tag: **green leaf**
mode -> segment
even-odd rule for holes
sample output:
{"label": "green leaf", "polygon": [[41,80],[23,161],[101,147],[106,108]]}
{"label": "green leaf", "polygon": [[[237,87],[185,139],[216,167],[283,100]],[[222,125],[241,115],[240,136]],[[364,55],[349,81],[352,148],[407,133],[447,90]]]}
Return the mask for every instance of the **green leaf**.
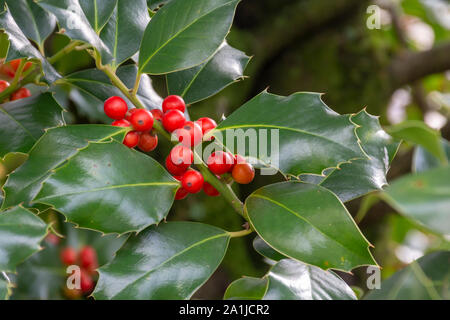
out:
{"label": "green leaf", "polygon": [[391,137],[381,128],[378,118],[369,114],[364,110],[352,117],[352,121],[358,125],[357,134],[360,139],[363,150],[369,155],[370,159],[361,159],[353,160],[349,163],[342,164],[339,169],[333,169],[319,184],[335,193],[341,201],[346,202],[376,190],[382,190],[383,186],[387,185],[386,176],[390,166],[391,153],[397,151],[398,143],[393,143]]}
{"label": "green leaf", "polygon": [[[284,174],[298,175],[302,173],[312,173],[321,174],[324,169],[337,166],[341,163],[352,159],[367,158],[360,146],[355,131],[356,126],[350,121],[350,115],[339,115],[327,107],[323,102],[320,94],[312,93],[296,93],[287,97],[274,95],[264,91],[244,105],[219,124],[217,128],[210,133],[231,150],[235,151],[235,146],[244,147],[245,133],[255,133],[258,141],[245,143],[245,150],[239,151],[241,155],[249,156],[255,158],[261,162],[280,170]],[[270,163],[269,154],[272,159],[280,159]],[[267,148],[261,148],[261,144],[267,144]],[[274,138],[276,133],[278,133],[279,139]]]}
{"label": "green leaf", "polygon": [[135,54],[139,49],[145,29],[150,20],[147,8],[146,0],[136,0],[132,1],[126,0],[117,0],[117,5],[110,20],[102,31],[101,38],[112,54],[113,58],[112,65],[115,67],[121,64]]}
{"label": "green leaf", "polygon": [[118,251],[114,260],[105,266],[99,269],[100,276],[99,281],[93,295],[97,299],[161,299],[189,299],[207,280],[220,264],[225,254],[230,237],[226,231],[208,225],[189,222],[170,222],[157,227],[153,226],[136,235],[132,235],[122,248]]}
{"label": "green leaf", "polygon": [[447,164],[448,162],[446,155],[441,143],[441,136],[439,131],[432,129],[425,124],[421,121],[410,120],[391,127],[387,129],[388,133],[394,137],[398,139],[402,139],[417,145],[420,145],[437,158],[439,159],[442,164]]}
{"label": "green leaf", "polygon": [[117,0],[79,0],[80,7],[81,7],[87,19],[92,27],[96,33],[100,32],[106,24],[112,15],[117,3]]}
{"label": "green leaf", "polygon": [[[421,172],[425,171],[441,166],[439,159],[434,156],[421,146],[416,147],[414,152],[413,159],[412,168],[413,172]],[[441,139],[441,143],[444,150],[446,154],[447,160],[450,160],[450,142],[444,139]]]}
{"label": "green leaf", "polygon": [[449,183],[450,179],[450,166],[445,166],[427,171],[402,177],[394,181],[386,190],[382,195],[383,199],[399,212],[422,225],[433,231],[446,235],[450,234],[450,187]]}
{"label": "green leaf", "polygon": [[450,270],[448,267],[450,263],[450,251],[439,251],[429,254],[415,261],[386,280],[381,283],[381,288],[377,290],[372,290],[363,298],[367,300],[439,300],[443,299],[446,300],[450,299],[450,293],[449,288],[450,282]]}
{"label": "green leaf", "polygon": [[0,278],[0,300],[8,300],[12,292],[11,290],[12,286],[12,285]]}
{"label": "green leaf", "polygon": [[47,83],[52,83],[61,77],[51,65],[33,45],[27,38],[12,16],[9,10],[6,10],[0,14],[0,30],[4,30],[8,36],[10,44],[7,55],[6,61],[23,58],[33,59],[41,65],[44,74],[44,78]]}
{"label": "green leaf", "polygon": [[245,208],[250,223],[261,238],[277,251],[291,258],[326,269],[330,268],[348,271],[357,266],[376,264],[368,249],[369,244],[360,231],[345,207],[333,193],[323,187],[311,184],[291,181],[270,185],[257,190],[246,199]]}
{"label": "green leaf", "polygon": [[43,48],[44,42],[53,31],[56,25],[56,18],[42,9],[32,0],[5,0],[12,16],[26,37],[32,40],[41,48]]}
{"label": "green leaf", "polygon": [[0,105],[0,135],[2,138],[0,141],[0,158],[10,152],[20,152],[27,153],[34,144],[44,133],[47,128],[63,125],[62,109],[53,97],[51,93],[44,93],[32,97],[11,102],[6,104]]}
{"label": "green leaf", "polygon": [[265,241],[260,238],[262,237],[256,236],[253,242],[253,246],[256,251],[261,255],[266,258],[275,261],[279,261],[286,258],[287,257],[283,255],[277,251],[271,248]]}
{"label": "green leaf", "polygon": [[65,271],[60,259],[60,247],[50,244],[44,242],[44,246],[43,250],[34,255],[22,264],[17,267],[17,278],[15,281],[15,286],[12,297],[13,300],[60,300],[64,299],[63,293],[63,289],[66,283],[66,279],[68,275]]}
{"label": "green leaf", "polygon": [[240,0],[199,0],[195,1],[173,0],[162,7],[151,20],[145,31],[140,50],[139,71],[152,74],[162,74],[186,69],[200,64],[210,57],[221,45],[230,29],[236,7]]}
{"label": "green leaf", "polygon": [[21,203],[28,205],[31,200],[36,196],[40,189],[42,184],[49,175],[51,171],[57,168],[70,157],[77,153],[79,149],[86,147],[90,141],[104,141],[109,139],[114,136],[119,136],[118,139],[123,139],[125,132],[123,128],[101,125],[76,125],[74,126],[67,126],[49,129],[33,147],[29,153],[29,158],[23,165],[11,174],[3,188],[5,194],[5,198],[2,205],[2,209],[15,206]]}
{"label": "green leaf", "polygon": [[168,3],[171,0],[147,0],[148,7],[152,10],[154,10],[163,5],[164,4]]}
{"label": "green leaf", "polygon": [[83,228],[93,229],[103,233],[125,233],[142,230],[150,225],[159,223],[167,214],[173,202],[176,191],[179,187],[179,183],[156,161],[144,154],[130,149],[117,141],[109,143],[91,143],[68,160],[67,164],[58,169],[45,181],[41,190],[34,201],[40,203],[51,205],[57,210],[65,215],[68,221],[76,224]]}
{"label": "green leaf", "polygon": [[225,293],[224,299],[229,300],[261,300],[266,293],[268,286],[268,279],[266,278],[258,279],[260,278],[247,277],[243,277],[243,278],[236,280],[230,284]]}
{"label": "green leaf", "polygon": [[269,283],[267,292],[264,297],[265,300],[356,300],[356,297],[352,289],[339,277],[330,271],[325,271],[319,268],[296,261],[288,259],[284,259],[274,265],[266,277],[269,279]]}
{"label": "green leaf", "polygon": [[82,9],[78,0],[42,0],[37,3],[43,8],[56,16],[59,26],[65,30],[64,34],[73,40],[78,40],[91,45],[98,50],[102,58],[102,64],[109,64],[113,59],[112,54],[102,41],[87,18]]}
{"label": "green leaf", "polygon": [[[123,94],[120,90],[113,86],[109,79],[104,73],[97,69],[89,69],[71,74],[62,80],[78,90],[71,93],[71,98],[78,102],[78,106],[81,114],[86,115],[91,119],[108,123],[112,121],[104,114],[103,105],[105,100],[112,96],[120,96],[126,100],[130,109],[133,105]],[[152,109],[161,108],[162,103],[162,99],[153,88],[151,80],[147,75],[142,75],[140,87],[138,93],[140,99],[148,109]],[[129,65],[118,68],[117,73],[118,77],[129,87],[133,87],[137,72],[136,66],[132,65]]]}
{"label": "green leaf", "polygon": [[0,213],[0,270],[3,271],[15,272],[16,266],[22,262],[33,254],[41,249],[40,243],[47,233],[47,225],[41,219],[22,207],[15,207],[11,209]]}
{"label": "green leaf", "polygon": [[169,94],[175,94],[183,97],[186,103],[191,104],[205,99],[212,96],[231,84],[243,78],[244,71],[250,59],[242,52],[228,45],[225,41],[219,49],[209,60],[198,66],[185,70],[167,75],[167,82]]}

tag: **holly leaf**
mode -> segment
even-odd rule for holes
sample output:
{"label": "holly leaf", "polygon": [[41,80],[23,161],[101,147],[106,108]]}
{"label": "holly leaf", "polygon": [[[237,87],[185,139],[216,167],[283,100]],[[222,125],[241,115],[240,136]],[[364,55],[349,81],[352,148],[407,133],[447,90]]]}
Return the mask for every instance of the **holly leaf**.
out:
{"label": "holly leaf", "polygon": [[447,164],[448,162],[446,155],[441,143],[441,136],[439,131],[430,128],[423,121],[418,121],[410,120],[391,127],[387,129],[388,133],[395,138],[405,140],[414,144],[419,145],[426,149],[430,153],[437,158],[438,158],[441,164]]}
{"label": "holly leaf", "polygon": [[232,282],[226,290],[224,296],[224,300],[261,300],[266,293],[269,284],[267,278],[263,278],[243,277]]}
{"label": "holly leaf", "polygon": [[204,224],[188,222],[170,222],[157,227],[153,226],[136,235],[132,235],[117,253],[113,261],[99,269],[100,278],[93,295],[96,299],[137,299],[141,300],[154,299],[162,300],[167,299],[188,299],[202,286],[218,267],[226,252],[230,238],[227,232],[218,228]]}
{"label": "holly leaf", "polygon": [[268,300],[355,300],[357,299],[352,289],[340,278],[331,271],[325,271],[319,268],[296,261],[288,259],[284,259],[275,264],[266,276],[268,279],[268,289],[263,299]]}
{"label": "holly leaf", "polygon": [[3,188],[5,194],[5,198],[1,208],[3,209],[23,203],[28,206],[30,201],[36,196],[46,178],[50,175],[51,171],[63,164],[67,159],[77,153],[79,149],[86,147],[90,141],[106,141],[115,136],[119,139],[123,139],[126,129],[122,128],[102,125],[76,125],[53,128],[48,130],[30,150],[28,160],[20,167],[11,174]]}
{"label": "holly leaf", "polygon": [[157,224],[165,218],[173,202],[176,191],[180,185],[159,163],[142,153],[132,150],[120,143],[114,141],[109,143],[91,143],[68,160],[65,165],[57,169],[44,183],[41,190],[34,200],[35,202],[50,205],[65,215],[68,221],[76,224],[81,227],[96,230],[103,233],[116,233],[121,234],[134,231],[138,232],[153,224]]}
{"label": "holly leaf", "polygon": [[56,18],[44,10],[32,0],[6,0],[10,13],[19,27],[27,38],[32,40],[43,50],[44,43],[53,31],[56,25]]}
{"label": "holly leaf", "polygon": [[[79,0],[80,6],[90,24],[96,33],[99,33],[110,19],[113,13],[117,3],[117,0],[105,0],[101,1],[95,0]],[[133,3],[130,0],[129,3]]]}
{"label": "holly leaf", "polygon": [[254,239],[253,243],[253,247],[259,254],[268,259],[275,261],[279,261],[283,259],[288,258],[269,246],[262,238],[258,236]]}
{"label": "holly leaf", "polygon": [[[412,167],[413,172],[421,172],[425,171],[441,166],[441,163],[438,158],[437,158],[421,146],[415,148],[413,156]],[[450,160],[450,142],[444,139],[441,139],[442,148],[444,149],[447,159]]]}
{"label": "holly leaf", "polygon": [[38,139],[44,134],[46,128],[64,125],[62,113],[62,109],[53,97],[51,93],[44,93],[32,97],[15,101],[0,105],[0,135],[2,138],[0,141],[0,158],[10,152],[20,152],[27,153]]}
{"label": "holly leaf", "polygon": [[369,244],[360,231],[345,207],[335,195],[323,187],[306,183],[291,181],[266,186],[257,190],[246,199],[245,209],[251,225],[261,238],[275,250],[288,257],[326,269],[330,268],[348,271],[357,266],[375,264],[373,258],[368,249]]}
{"label": "holly leaf", "polygon": [[94,28],[90,23],[83,10],[78,0],[42,0],[37,3],[44,9],[56,16],[60,28],[64,29],[64,34],[73,40],[77,40],[91,45],[98,50],[102,58],[102,64],[109,64],[113,59],[112,54],[102,41]]}
{"label": "holly leaf", "polygon": [[[195,1],[173,0],[166,4],[153,16],[144,33],[139,56],[139,72],[154,74],[163,74],[190,68],[202,63],[212,55],[221,45],[230,29],[236,7],[240,0],[199,0]],[[177,18],[181,12],[183,18]]]}
{"label": "holly leaf", "polygon": [[61,77],[51,65],[33,45],[27,38],[16,22],[8,9],[1,13],[0,14],[0,30],[4,30],[8,37],[10,43],[6,58],[6,62],[16,59],[26,58],[35,60],[36,62],[40,64],[44,74],[44,80],[48,83],[52,83]]}
{"label": "holly leaf", "polygon": [[203,100],[212,96],[231,84],[238,81],[243,78],[243,74],[250,58],[240,51],[228,45],[226,40],[216,53],[205,62],[195,67],[167,75],[167,82],[169,94],[179,95],[184,99],[186,103],[191,104]]}
{"label": "holly leaf", "polygon": [[15,207],[0,213],[0,271],[15,272],[16,266],[25,260],[33,254],[41,250],[40,243],[47,233],[47,225],[39,218],[23,207]]}
{"label": "holly leaf", "polygon": [[[113,86],[109,79],[104,73],[97,69],[89,69],[74,73],[61,80],[77,90],[71,93],[71,98],[74,98],[81,113],[88,116],[90,119],[97,120],[107,123],[111,121],[104,113],[103,106],[105,100],[112,96],[119,96],[126,100],[130,108],[133,104],[128,100],[120,90]],[[153,88],[151,80],[147,75],[142,75],[140,87],[138,91],[138,96],[145,106],[149,109],[161,108],[162,103],[162,99]],[[137,67],[133,65],[129,65],[118,68],[117,73],[118,77],[129,87],[133,87],[137,72]]]}
{"label": "holly leaf", "polygon": [[132,1],[126,0],[117,0],[117,4],[111,17],[100,35],[102,40],[109,49],[112,54],[113,58],[112,64],[113,68],[118,66],[138,52],[140,47],[145,28],[150,20],[147,8],[146,0],[136,0]]}
{"label": "holly leaf", "polygon": [[446,166],[433,169],[423,172],[402,177],[394,181],[381,195],[383,199],[399,212],[423,226],[435,232],[446,235],[450,234],[450,190],[449,186],[450,176],[450,166]]}
{"label": "holly leaf", "polygon": [[[287,97],[274,95],[264,91],[244,105],[219,124],[217,128],[207,135],[213,135],[231,151],[236,151],[236,146],[239,154],[250,157],[271,167],[279,170],[286,175],[298,175],[302,173],[312,173],[321,174],[324,169],[337,166],[352,159],[367,158],[358,142],[355,132],[356,127],[350,120],[350,115],[339,115],[327,107],[321,99],[321,95],[316,93],[296,93]],[[247,136],[251,139],[250,143],[246,143]]]}
{"label": "holly leaf", "polygon": [[390,163],[394,156],[399,144],[393,142],[391,137],[383,130],[379,123],[378,117],[372,116],[364,110],[351,117],[351,120],[359,126],[356,131],[361,143],[362,148],[370,158],[353,160],[349,163],[344,163],[338,168],[333,169],[319,184],[335,193],[342,202],[346,202],[376,190],[381,190],[387,183],[386,176],[390,167]]}
{"label": "holly leaf", "polygon": [[170,1],[171,0],[147,0],[148,7],[152,10],[154,10]]}
{"label": "holly leaf", "polygon": [[386,280],[381,283],[380,289],[370,291],[364,298],[366,300],[446,300],[450,299],[449,284],[450,272],[448,267],[450,263],[450,251],[437,251],[422,257],[396,273]]}

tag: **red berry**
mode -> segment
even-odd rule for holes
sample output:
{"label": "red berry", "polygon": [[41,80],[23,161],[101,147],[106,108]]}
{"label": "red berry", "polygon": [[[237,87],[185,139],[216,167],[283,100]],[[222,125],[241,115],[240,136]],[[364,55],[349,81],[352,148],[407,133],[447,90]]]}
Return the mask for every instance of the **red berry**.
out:
{"label": "red berry", "polygon": [[149,152],[154,150],[157,147],[158,143],[158,136],[150,131],[151,132],[145,132],[141,134],[138,145],[139,149],[145,152]]}
{"label": "red berry", "polygon": [[162,123],[164,127],[168,132],[172,132],[182,127],[186,121],[184,114],[181,111],[177,110],[169,110],[168,112],[164,114],[162,121]]}
{"label": "red berry", "polygon": [[138,109],[131,114],[129,122],[130,122],[136,131],[138,131],[142,132],[151,130],[153,126],[154,121],[153,116],[148,110],[144,109]]}
{"label": "red berry", "polygon": [[[21,59],[11,60],[10,64],[15,72],[17,71],[21,62]],[[32,62],[26,62],[24,66],[23,71],[27,71],[32,65]]]}
{"label": "red berry", "polygon": [[80,285],[82,292],[86,294],[91,292],[94,288],[94,282],[92,278],[87,271],[86,271],[82,269],[81,271],[80,280]]}
{"label": "red berry", "polygon": [[85,246],[81,249],[80,254],[80,260],[81,266],[91,272],[95,270],[98,266],[97,254],[95,249],[93,247],[89,246]]}
{"label": "red berry", "polygon": [[177,191],[175,195],[175,200],[181,200],[187,197],[188,193],[183,187],[180,187]]}
{"label": "red berry", "polygon": [[129,121],[130,121],[131,116],[134,112],[138,110],[137,108],[133,108],[131,109],[130,109],[126,112],[125,117],[126,120]]}
{"label": "red berry", "polygon": [[174,164],[178,166],[185,166],[186,170],[193,162],[194,156],[192,150],[182,145],[178,145],[173,148],[172,149],[169,155],[172,162]]}
{"label": "red berry", "polygon": [[60,241],[60,238],[54,234],[52,233],[51,233],[47,235],[45,239],[47,242],[53,245],[58,245]]}
{"label": "red berry", "polygon": [[166,97],[163,102],[162,107],[164,113],[168,112],[170,110],[178,110],[183,113],[185,112],[186,106],[184,101],[182,97],[174,95],[169,95],[171,96]]}
{"label": "red berry", "polygon": [[207,164],[210,170],[214,173],[218,175],[220,175],[230,171],[232,169],[234,162],[234,158],[230,153],[221,151],[216,151],[218,152],[213,152],[210,156],[207,161]]}
{"label": "red berry", "polygon": [[125,127],[130,127],[131,125],[127,120],[123,119],[119,120],[115,120],[112,124],[112,126]]}
{"label": "red berry", "polygon": [[198,124],[191,121],[186,121],[182,128],[176,130],[175,133],[179,140],[184,146],[189,147],[193,147],[199,144],[202,140],[202,136],[203,136],[201,127]]}
{"label": "red berry", "polygon": [[162,121],[163,116],[163,112],[159,109],[152,109],[151,112],[155,120]]}
{"label": "red berry", "polygon": [[140,136],[138,132],[134,131],[131,131],[127,133],[124,139],[123,144],[130,148],[133,148],[137,146],[138,145]]}
{"label": "red berry", "polygon": [[236,164],[233,169],[232,172],[232,176],[235,181],[240,184],[248,184],[253,181],[254,177],[255,177],[255,173],[254,169],[252,165],[247,163],[242,163],[240,164]]}
{"label": "red berry", "polygon": [[26,88],[21,88],[19,89],[13,93],[12,94],[10,100],[13,101],[29,97],[31,96],[31,92]]}
{"label": "red berry", "polygon": [[209,196],[216,197],[214,196],[219,196],[220,194],[212,185],[207,182],[204,182],[203,189],[204,192]]}
{"label": "red berry", "polygon": [[183,166],[178,166],[173,163],[170,158],[168,155],[165,161],[166,167],[167,169],[171,174],[176,176],[181,175],[187,170],[187,167]]}
{"label": "red berry", "polygon": [[207,117],[205,117],[198,119],[196,122],[201,126],[203,134],[205,134],[213,129],[217,127],[217,123],[212,119]]}
{"label": "red berry", "polygon": [[0,80],[0,93],[2,92],[10,85],[9,82],[8,82],[4,80]]}
{"label": "red berry", "polygon": [[65,247],[61,252],[60,257],[63,264],[68,265],[72,265],[76,263],[77,261],[77,253],[75,249],[71,247]]}
{"label": "red berry", "polygon": [[126,112],[127,114],[128,108],[127,104],[123,98],[117,96],[113,96],[106,100],[104,104],[104,111],[107,116],[112,119],[119,120],[125,118]]}
{"label": "red berry", "polygon": [[189,170],[183,174],[181,182],[183,187],[187,192],[192,193],[197,193],[202,190],[203,185],[204,183],[204,179],[201,173],[197,171],[193,170]]}

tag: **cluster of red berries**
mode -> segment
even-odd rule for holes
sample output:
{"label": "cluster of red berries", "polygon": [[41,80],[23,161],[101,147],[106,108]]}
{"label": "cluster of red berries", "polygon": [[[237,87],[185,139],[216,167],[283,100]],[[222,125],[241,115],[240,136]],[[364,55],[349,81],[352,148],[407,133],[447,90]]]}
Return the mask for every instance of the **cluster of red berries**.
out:
{"label": "cluster of red berries", "polygon": [[[5,76],[9,78],[14,78],[18,68],[21,62],[21,59],[17,59],[5,64],[0,65],[0,73]],[[31,96],[31,92],[26,88],[22,87],[12,93],[9,98],[10,101],[13,101],[29,97]],[[0,93],[10,86],[9,82],[5,80],[0,80]],[[32,62],[27,62],[24,67],[22,71],[26,71],[32,66]]]}
{"label": "cluster of red berries", "polygon": [[87,294],[91,293],[94,288],[95,284],[94,278],[97,277],[96,270],[98,267],[97,251],[92,247],[90,246],[84,246],[78,253],[74,248],[70,247],[66,247],[61,251],[60,258],[63,264],[67,266],[74,265],[79,265],[81,271],[80,278],[80,290],[70,290],[69,295],[73,297],[78,295]]}
{"label": "cluster of red berries", "polygon": [[[108,99],[104,105],[104,110],[107,116],[115,120],[111,125],[125,127],[130,127],[134,129],[128,132],[124,139],[123,143],[130,148],[139,147],[143,152],[153,151],[158,145],[158,136],[152,132],[154,121],[161,121],[164,129],[176,136],[180,144],[172,149],[165,162],[167,170],[181,183],[182,187],[176,192],[175,200],[182,200],[190,193],[198,193],[203,189],[208,196],[218,196],[219,192],[210,184],[205,181],[201,173],[191,168],[194,158],[193,148],[202,142],[205,134],[214,129],[217,125],[213,119],[205,117],[201,118],[196,121],[187,121],[185,116],[186,106],[184,101],[180,96],[170,95],[162,102],[162,110],[156,109],[150,111],[143,109],[129,109],[126,103],[122,98],[115,96]],[[228,152],[217,151],[210,155],[207,162],[209,168],[219,179],[222,174],[230,173],[235,181],[241,184],[248,184],[253,180],[255,175],[254,168],[241,156],[232,154]]]}

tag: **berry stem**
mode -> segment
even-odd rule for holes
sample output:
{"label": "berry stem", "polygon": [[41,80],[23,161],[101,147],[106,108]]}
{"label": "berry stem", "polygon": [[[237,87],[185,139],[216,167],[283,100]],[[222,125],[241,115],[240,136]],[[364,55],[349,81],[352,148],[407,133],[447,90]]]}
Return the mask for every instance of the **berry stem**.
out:
{"label": "berry stem", "polygon": [[25,67],[26,61],[25,59],[21,59],[20,63],[13,79],[10,84],[10,86],[6,88],[3,92],[0,93],[0,101],[3,101],[3,99],[8,97],[17,89],[23,85],[20,80],[21,79],[24,67]]}
{"label": "berry stem", "polygon": [[131,91],[132,96],[137,96],[137,92],[138,92],[142,76],[142,73],[138,71],[136,77],[135,83],[133,89]]}
{"label": "berry stem", "polygon": [[71,42],[66,46],[51,57],[47,59],[50,64],[54,64],[67,54],[74,50],[76,47],[82,44],[82,42],[78,41],[74,41],[72,42]]}
{"label": "berry stem", "polygon": [[[245,219],[243,207],[243,204],[234,192],[229,185],[218,179],[214,174],[210,172],[200,155],[194,150],[193,152],[196,165],[206,181],[216,188],[235,210],[239,214]],[[101,57],[96,50],[93,55],[94,59],[95,59],[97,68],[105,73],[109,78],[114,86],[115,86],[131,101],[136,108],[145,108],[143,104],[138,97],[136,93],[139,86],[139,81],[131,91],[121,80],[110,66],[101,64]],[[178,144],[178,141],[173,141],[170,134],[165,130],[159,121],[155,121],[153,125],[154,130],[159,134],[165,137],[166,139],[174,144]],[[139,72],[138,73],[137,78],[141,79]]]}
{"label": "berry stem", "polygon": [[253,231],[252,229],[245,230],[243,230],[235,232],[228,232],[228,234],[231,238],[235,238],[242,237],[246,236],[254,232]]}

